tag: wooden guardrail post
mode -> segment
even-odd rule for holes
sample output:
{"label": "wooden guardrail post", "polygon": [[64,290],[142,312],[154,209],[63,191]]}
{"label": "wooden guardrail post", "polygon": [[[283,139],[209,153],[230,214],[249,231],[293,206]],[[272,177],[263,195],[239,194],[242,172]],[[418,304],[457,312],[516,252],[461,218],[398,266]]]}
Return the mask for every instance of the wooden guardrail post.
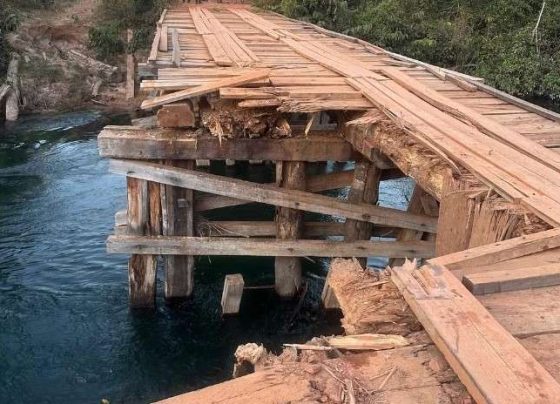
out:
{"label": "wooden guardrail post", "polygon": [[[275,257],[275,288],[278,295],[282,297],[293,297],[297,292],[301,285],[301,262],[300,258],[294,257]],[[277,235],[277,239],[284,240],[294,240],[300,238],[302,234],[303,220],[301,211],[294,209],[282,207],[278,207],[276,217]],[[304,190],[306,186],[305,166],[304,162],[285,161],[281,163],[281,169],[277,170],[277,175],[281,175],[281,178],[277,178],[277,183],[284,188],[298,190]]]}

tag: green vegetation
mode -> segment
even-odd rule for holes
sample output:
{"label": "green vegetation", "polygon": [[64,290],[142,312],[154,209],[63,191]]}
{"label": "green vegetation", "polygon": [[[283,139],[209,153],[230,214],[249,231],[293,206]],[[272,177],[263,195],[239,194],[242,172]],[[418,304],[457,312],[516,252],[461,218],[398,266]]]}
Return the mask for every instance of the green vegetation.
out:
{"label": "green vegetation", "polygon": [[[104,60],[110,60],[126,51],[131,52],[151,45],[151,39],[156,22],[169,0],[101,0],[98,5],[97,16],[98,24],[90,29],[89,35],[90,47],[95,50],[98,57]],[[134,37],[130,47],[127,46],[125,34],[127,28],[132,28],[134,32]]]}
{"label": "green vegetation", "polygon": [[427,62],[483,77],[491,84],[511,93],[525,97],[548,97],[556,100],[560,99],[560,3],[547,1],[539,22],[543,0],[537,0],[353,0],[257,0],[257,5],[283,13],[291,17],[303,19],[333,30],[346,33],[366,40],[393,51]]}

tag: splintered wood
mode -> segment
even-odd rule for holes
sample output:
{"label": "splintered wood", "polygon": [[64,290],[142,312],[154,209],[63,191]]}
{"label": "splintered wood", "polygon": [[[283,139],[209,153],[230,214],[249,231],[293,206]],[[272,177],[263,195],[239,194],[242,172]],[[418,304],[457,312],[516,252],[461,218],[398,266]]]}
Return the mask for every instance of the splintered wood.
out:
{"label": "splintered wood", "polygon": [[344,315],[342,324],[347,334],[359,334],[367,332],[372,332],[386,334],[396,334],[405,336],[414,331],[420,330],[421,326],[416,318],[407,305],[399,291],[391,280],[391,276],[382,271],[364,270],[356,260],[346,259],[334,259],[331,264],[328,277],[326,281],[337,299]]}

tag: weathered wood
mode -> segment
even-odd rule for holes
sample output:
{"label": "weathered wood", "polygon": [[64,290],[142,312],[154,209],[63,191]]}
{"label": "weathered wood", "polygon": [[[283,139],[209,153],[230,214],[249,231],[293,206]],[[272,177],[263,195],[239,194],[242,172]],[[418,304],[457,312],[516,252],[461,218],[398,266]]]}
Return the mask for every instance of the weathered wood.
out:
{"label": "weathered wood", "polygon": [[189,89],[178,91],[170,94],[164,95],[142,102],[142,109],[148,109],[174,102],[190,98],[207,94],[216,91],[222,87],[233,87],[243,85],[253,81],[267,78],[271,71],[267,69],[261,69],[259,70],[251,70],[247,73],[235,77],[220,79],[210,83],[202,85]]}
{"label": "weathered wood", "polygon": [[[129,303],[132,308],[154,307],[155,303],[157,262],[155,255],[133,255],[129,258],[128,267],[129,291]],[[150,212],[148,194],[148,182],[143,180],[127,178],[128,200],[128,234],[133,235],[141,236],[145,234],[149,234],[149,228]]]}
{"label": "weathered wood", "polygon": [[[126,76],[126,98],[131,99],[135,97],[135,91],[136,69],[136,63],[135,54],[127,52],[126,57],[126,65],[127,69]],[[132,29],[127,29],[127,36],[128,44],[130,45],[133,39],[133,33]]]}
{"label": "weathered wood", "polygon": [[560,229],[557,228],[542,232],[523,236],[483,246],[476,247],[465,251],[461,251],[429,260],[432,264],[445,266],[450,269],[455,270],[472,266],[487,265],[533,254],[538,252],[560,247]]}
{"label": "weathered wood", "polygon": [[392,268],[392,278],[417,317],[475,400],[480,403],[525,402],[554,402],[560,395],[560,386],[552,377],[518,341],[498,323],[465,287],[444,267],[434,267],[427,265],[418,270],[414,264],[406,263],[403,267]]}
{"label": "weathered wood", "polygon": [[[194,236],[194,215],[193,211],[194,203],[194,192],[188,189],[162,184],[162,205],[164,212],[163,231],[163,235],[168,236]],[[164,292],[166,299],[188,298],[192,293],[194,286],[194,271],[195,261],[193,256],[188,254],[165,256],[165,277]],[[194,168],[194,161],[180,161],[173,164],[179,164],[183,167],[190,169]]]}
{"label": "weathered wood", "polygon": [[424,241],[399,242],[387,241],[367,241],[343,242],[327,240],[285,240],[263,239],[188,237],[177,236],[171,237],[164,236],[158,237],[123,235],[112,235],[107,239],[107,248],[110,253],[122,253],[168,255],[231,255],[303,257],[307,256],[328,257],[350,256],[355,257],[372,257],[376,256],[393,257],[425,258],[433,256],[434,246],[432,242]]}
{"label": "weathered wood", "polygon": [[242,274],[230,274],[225,276],[224,285],[221,301],[222,313],[225,314],[238,314],[242,298],[244,287],[244,280]]}
{"label": "weathered wood", "polygon": [[[545,334],[560,333],[560,286],[547,287],[499,293],[477,296],[477,298],[497,321],[513,335],[517,337],[525,337]],[[558,363],[557,357],[555,362]]]}
{"label": "weathered wood", "polygon": [[[411,197],[407,211],[410,213],[421,214],[426,214],[430,216],[437,217],[439,212],[437,201],[430,195],[423,190],[416,184],[413,193]],[[422,240],[424,236],[424,233],[406,229],[401,229],[396,239],[400,241],[413,240]],[[389,266],[399,266],[405,263],[403,259],[395,259],[390,262]]]}
{"label": "weathered wood", "polygon": [[178,32],[176,28],[173,28],[172,31],[172,59],[171,59],[174,66],[179,67],[181,66],[181,46],[179,40],[179,36]]}
{"label": "weathered wood", "polygon": [[[346,170],[348,171],[335,172],[327,174],[318,175],[306,177],[306,190],[310,192],[320,192],[345,187],[349,185],[353,176],[353,170]],[[227,207],[243,205],[251,202],[248,202],[243,200],[217,195],[205,195],[198,197],[195,201],[195,211],[200,212]],[[277,178],[282,178],[281,172],[280,175],[277,174]],[[278,185],[278,182],[269,184],[272,185]],[[276,167],[280,166],[278,163]]]}
{"label": "weathered wood", "polygon": [[411,214],[394,209],[364,204],[352,204],[330,197],[297,190],[286,190],[264,184],[257,184],[246,181],[183,169],[168,167],[153,163],[118,160],[111,160],[110,169],[113,172],[148,180],[181,187],[268,204],[330,215],[335,215],[381,225],[415,229],[421,231],[435,233],[437,226],[435,218]]}
{"label": "weathered wood", "polygon": [[[202,219],[197,222],[196,226],[199,236],[205,236],[214,237],[218,236],[237,237],[274,237],[276,234],[276,223],[272,221],[209,221]],[[344,236],[344,223],[336,222],[303,222],[303,238],[317,238],[339,236]],[[371,236],[376,237],[394,237],[397,231],[395,228],[380,226],[375,226]]]}
{"label": "weathered wood", "polygon": [[255,139],[242,138],[230,139],[223,139],[221,145],[218,138],[214,136],[195,136],[194,132],[188,132],[181,130],[142,129],[129,126],[106,126],[98,137],[98,146],[101,157],[148,160],[153,159],[177,159],[194,160],[199,159],[222,160],[230,159],[237,160],[251,160],[258,159],[274,161],[346,161],[353,160],[356,155],[349,143],[337,136],[310,133],[309,136],[299,136],[282,139],[259,138]]}
{"label": "weathered wood", "polygon": [[168,104],[157,111],[157,118],[159,126],[163,128],[184,128],[195,127],[196,118],[189,103],[184,103]]}
{"label": "weathered wood", "polygon": [[364,270],[356,259],[336,259],[331,262],[326,283],[330,289],[330,293],[334,296],[335,302],[339,304],[344,316],[341,322],[347,335],[366,333],[373,333],[407,335],[414,331],[420,330],[421,326],[412,312],[407,306],[402,296],[398,291],[397,287],[393,284],[389,273],[384,271],[374,271]]}
{"label": "weathered wood", "polygon": [[[348,195],[348,201],[351,203],[363,203],[375,205],[377,202],[379,191],[379,186],[381,171],[372,163],[364,159],[356,161],[355,174]],[[373,226],[369,223],[348,219],[345,221],[345,233],[344,237],[345,241],[365,240],[369,240],[371,236]],[[367,264],[367,259],[360,259],[359,261],[364,268]]]}
{"label": "weathered wood", "polygon": [[[275,258],[275,289],[277,294],[282,297],[291,297],[295,296],[301,285],[301,260],[297,257],[289,257],[279,256]],[[298,210],[285,207],[279,207],[276,212],[277,240],[295,240],[301,237],[303,228],[302,212]],[[302,190],[306,188],[305,167],[305,162],[282,162],[282,175],[279,185],[285,189],[290,190]]]}
{"label": "weathered wood", "polygon": [[17,54],[13,54],[9,64],[6,79],[6,83],[10,85],[11,89],[7,94],[5,105],[5,117],[6,121],[17,121],[19,114],[20,89],[19,86],[19,57]]}
{"label": "weathered wood", "polygon": [[560,266],[558,263],[549,265],[509,270],[482,272],[464,275],[463,280],[463,284],[475,295],[480,295],[496,293],[551,286],[560,285]]}

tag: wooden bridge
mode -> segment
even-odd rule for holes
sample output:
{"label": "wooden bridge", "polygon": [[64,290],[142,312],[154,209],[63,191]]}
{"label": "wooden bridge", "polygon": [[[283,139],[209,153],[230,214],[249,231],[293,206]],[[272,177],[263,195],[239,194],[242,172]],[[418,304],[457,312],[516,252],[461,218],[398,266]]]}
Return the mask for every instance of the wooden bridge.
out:
{"label": "wooden bridge", "polygon": [[[111,169],[128,177],[128,210],[117,215],[117,234],[108,238],[109,252],[132,254],[129,264],[131,306],[154,305],[157,256],[165,256],[166,298],[188,297],[193,291],[194,255],[275,256],[276,292],[285,297],[295,296],[301,284],[300,256],[357,257],[385,256],[391,258],[393,278],[407,302],[475,400],[481,403],[553,403],[560,399],[560,372],[554,360],[543,360],[539,346],[526,343],[526,339],[539,334],[543,346],[553,347],[549,357],[558,358],[560,323],[560,160],[560,115],[488,87],[482,80],[397,55],[362,41],[272,13],[232,5],[183,6],[167,10],[161,17],[145,71],[152,71],[153,77],[143,80],[140,88],[149,95],[141,108],[157,111],[157,128],[109,126],[99,136],[100,155],[111,158]],[[273,161],[276,165],[276,183],[259,184],[197,170],[195,161]],[[212,222],[202,216],[210,210],[242,205],[252,201],[277,206],[276,222]],[[416,184],[408,212],[377,206],[379,181],[404,176],[412,177]],[[307,162],[356,161],[354,170],[307,176]],[[347,219],[330,223],[303,221],[302,210]],[[350,187],[347,202],[320,194],[325,190]],[[220,230],[218,236],[200,230],[199,222]],[[419,266],[404,258],[429,259]],[[344,241],[334,241],[328,236],[344,236]]]}

